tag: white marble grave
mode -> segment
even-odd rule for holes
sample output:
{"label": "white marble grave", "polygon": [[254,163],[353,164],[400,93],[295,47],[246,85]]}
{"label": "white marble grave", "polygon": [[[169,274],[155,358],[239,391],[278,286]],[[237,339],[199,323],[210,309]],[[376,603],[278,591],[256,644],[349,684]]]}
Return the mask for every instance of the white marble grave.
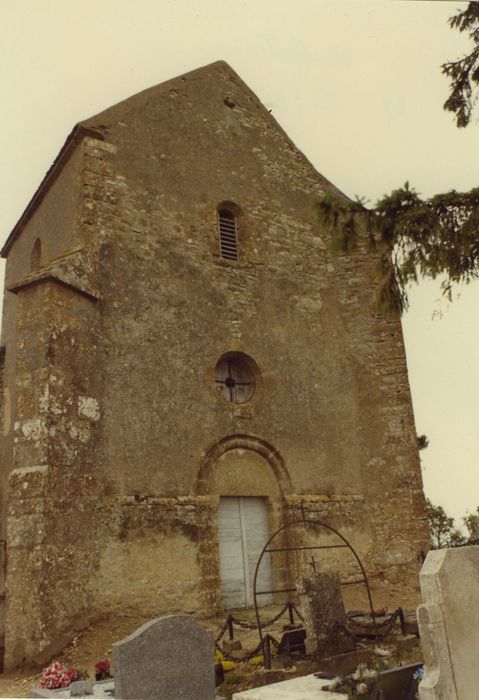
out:
{"label": "white marble grave", "polygon": [[428,553],[420,574],[420,581],[423,603],[418,609],[418,621],[425,666],[425,675],[419,686],[419,700],[474,700],[479,697],[479,546],[468,546],[452,549],[435,550]]}
{"label": "white marble grave", "polygon": [[301,677],[299,677],[233,694],[233,700],[344,700],[348,696],[345,694],[321,689],[329,684],[328,680],[318,678],[313,674]]}

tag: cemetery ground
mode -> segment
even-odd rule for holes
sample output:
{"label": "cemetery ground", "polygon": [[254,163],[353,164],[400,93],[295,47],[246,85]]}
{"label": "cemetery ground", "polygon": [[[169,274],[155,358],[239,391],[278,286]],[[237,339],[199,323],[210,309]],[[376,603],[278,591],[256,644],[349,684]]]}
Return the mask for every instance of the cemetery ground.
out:
{"label": "cemetery ground", "polygon": [[[111,659],[112,644],[135,631],[139,626],[151,620],[151,615],[142,617],[126,607],[121,612],[105,615],[78,633],[66,647],[52,659],[88,672],[89,678],[93,680],[95,663],[106,658]],[[375,608],[386,607],[391,611],[399,607],[415,613],[416,608],[421,602],[418,583],[417,590],[390,583],[378,577],[370,580],[372,595]],[[234,692],[263,684],[264,680],[260,678],[262,666],[260,663],[243,663],[225,673],[225,684],[218,689],[220,694],[228,698]],[[30,667],[0,675],[0,697],[27,697],[30,688],[37,685],[41,674],[41,668],[34,669]],[[421,661],[421,651],[419,645],[397,654],[390,645],[381,643],[381,647],[389,648],[392,654],[388,657],[378,657],[377,661],[383,665],[392,666]],[[368,610],[365,592],[362,585],[344,589],[344,602],[347,610]],[[256,630],[235,629],[235,637],[241,641],[243,649],[236,653],[243,655],[255,648],[258,643],[258,634]],[[206,628],[211,629],[216,637],[225,622],[227,613],[223,612],[213,617],[196,616],[200,624]],[[234,616],[240,619],[255,622],[254,609],[240,609],[233,611]],[[274,617],[282,606],[272,605],[261,609],[261,618],[265,620]],[[282,626],[287,622],[287,616],[266,630],[279,639],[281,635]],[[297,663],[287,676],[304,675],[310,671],[303,663]]]}

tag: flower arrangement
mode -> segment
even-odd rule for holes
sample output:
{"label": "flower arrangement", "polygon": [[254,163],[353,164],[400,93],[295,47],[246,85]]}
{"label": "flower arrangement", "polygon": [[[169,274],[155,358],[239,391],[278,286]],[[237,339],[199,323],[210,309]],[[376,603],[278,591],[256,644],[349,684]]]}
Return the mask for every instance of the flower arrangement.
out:
{"label": "flower arrangement", "polygon": [[80,672],[75,668],[68,668],[59,662],[55,662],[43,669],[39,684],[39,688],[54,689],[67,687],[73,682],[80,678]]}
{"label": "flower arrangement", "polygon": [[95,663],[95,680],[98,681],[106,680],[112,678],[111,669],[110,663],[108,659],[104,659]]}
{"label": "flower arrangement", "polygon": [[223,660],[220,662],[222,666],[224,671],[229,671],[234,669],[238,667],[238,663],[230,660]]}
{"label": "flower arrangement", "polygon": [[257,655],[259,656],[255,656],[250,659],[249,658],[249,663],[254,666],[259,666],[263,665],[263,656],[261,655]]}
{"label": "flower arrangement", "polygon": [[[419,666],[421,667],[417,668],[413,675],[413,678],[416,682],[418,684],[421,682],[424,676],[424,666]],[[418,700],[419,700],[419,692],[417,692],[414,697]]]}
{"label": "flower arrangement", "polygon": [[378,671],[368,668],[366,664],[360,664],[353,673],[340,676],[334,679],[329,686],[325,686],[325,690],[336,692],[348,693],[348,698],[353,699],[359,697],[363,698],[363,700],[367,700],[375,689],[378,677]]}
{"label": "flower arrangement", "polygon": [[229,671],[237,668],[238,664],[237,662],[225,659],[222,653],[218,650],[216,650],[214,655],[214,659],[216,663],[221,663],[224,671]]}
{"label": "flower arrangement", "polygon": [[413,675],[413,679],[417,680],[419,681],[423,679],[424,675],[424,666],[419,666],[421,667],[417,668]]}

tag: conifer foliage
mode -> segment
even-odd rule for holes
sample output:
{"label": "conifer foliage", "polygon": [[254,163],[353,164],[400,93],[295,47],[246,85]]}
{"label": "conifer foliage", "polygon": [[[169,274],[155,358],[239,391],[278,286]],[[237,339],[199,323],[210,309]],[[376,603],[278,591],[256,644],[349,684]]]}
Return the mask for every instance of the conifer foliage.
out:
{"label": "conifer foliage", "polygon": [[479,4],[476,0],[468,3],[467,7],[450,18],[449,23],[452,28],[457,29],[461,32],[467,32],[474,46],[469,54],[456,61],[446,62],[442,67],[443,73],[451,79],[450,94],[444,105],[445,109],[455,113],[457,127],[466,127],[470,122],[473,109],[479,93]]}
{"label": "conifer foliage", "polygon": [[353,201],[326,195],[315,202],[314,207],[319,221],[331,234],[331,252],[335,254],[350,253],[357,248],[362,235],[366,234],[368,249],[377,251],[381,279],[377,300],[380,311],[401,313],[408,308],[407,286],[421,277],[442,277],[442,290],[450,298],[455,284],[467,283],[479,276],[479,187],[465,193],[454,191],[424,199],[407,184],[380,199],[373,209],[367,209],[361,201]]}
{"label": "conifer foliage", "polygon": [[[479,187],[463,193],[454,190],[425,199],[407,184],[380,199],[372,209],[366,208],[362,200],[353,201],[328,195],[316,200],[313,205],[319,221],[331,234],[330,250],[334,254],[346,254],[356,250],[362,233],[366,235],[368,247],[376,252],[381,275],[377,298],[378,309],[383,312],[394,312],[400,314],[408,308],[407,286],[421,277],[442,278],[441,289],[450,299],[454,285],[469,282],[479,276]],[[444,105],[444,109],[455,112],[457,127],[465,127],[470,123],[473,109],[479,95],[479,2],[472,1],[450,18],[449,23],[452,28],[468,33],[473,45],[470,53],[459,60],[443,64],[442,72],[451,79],[450,94]]]}

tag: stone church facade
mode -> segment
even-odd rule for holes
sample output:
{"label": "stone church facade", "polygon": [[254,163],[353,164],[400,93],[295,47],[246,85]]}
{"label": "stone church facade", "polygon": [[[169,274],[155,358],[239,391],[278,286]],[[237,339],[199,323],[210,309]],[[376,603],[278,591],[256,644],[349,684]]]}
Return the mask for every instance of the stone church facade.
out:
{"label": "stone church facade", "polygon": [[[423,491],[400,321],[379,316],[374,307],[375,261],[363,252],[347,257],[330,257],[327,237],[314,218],[311,201],[323,192],[340,192],[313,168],[254,95],[225,62],[218,62],[135,95],[76,126],[2,250],[7,262],[2,341],[3,420],[1,497],[2,503],[2,621],[6,666],[46,659],[95,616],[126,608],[154,616],[165,610],[206,611],[251,604],[251,573],[264,540],[277,528],[300,515],[302,507],[340,530],[356,548],[368,571],[385,571],[389,580],[415,580],[419,552],[427,547]],[[262,585],[277,587],[294,576],[295,563],[287,557],[267,564]]]}

